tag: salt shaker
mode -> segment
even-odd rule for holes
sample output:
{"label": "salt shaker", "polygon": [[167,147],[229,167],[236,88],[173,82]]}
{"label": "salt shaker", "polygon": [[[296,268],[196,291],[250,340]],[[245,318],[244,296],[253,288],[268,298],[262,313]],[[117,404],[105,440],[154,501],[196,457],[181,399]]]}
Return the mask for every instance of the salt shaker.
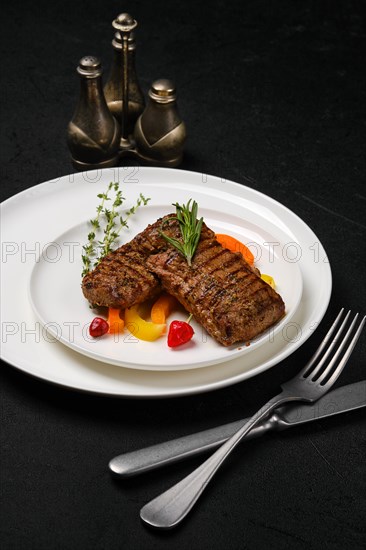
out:
{"label": "salt shaker", "polygon": [[146,162],[164,166],[177,166],[182,161],[183,153],[183,149],[186,137],[186,127],[179,114],[176,103],[176,91],[173,81],[166,79],[160,79],[154,81],[149,91],[149,98],[148,103],[143,113],[136,122],[134,134],[135,145],[138,155],[143,158]]}
{"label": "salt shaker", "polygon": [[68,125],[67,134],[67,139],[74,167],[79,170],[86,170],[94,168],[101,168],[114,166],[119,162],[120,126],[109,110],[103,93],[101,77],[102,73],[101,63],[97,57],[85,56],[80,61],[76,71],[80,77],[80,94],[79,101],[72,119]]}

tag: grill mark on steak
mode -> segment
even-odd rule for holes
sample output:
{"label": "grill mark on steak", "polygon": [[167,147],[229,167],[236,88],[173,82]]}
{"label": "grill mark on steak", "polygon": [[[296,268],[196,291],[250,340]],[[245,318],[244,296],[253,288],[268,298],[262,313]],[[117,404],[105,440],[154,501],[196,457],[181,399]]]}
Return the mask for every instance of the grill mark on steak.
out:
{"label": "grill mark on steak", "polygon": [[[259,275],[259,273],[257,269],[249,265],[239,252],[234,253],[225,248],[214,238],[214,240],[206,240],[200,244],[200,257],[196,259],[196,263],[195,265],[196,269],[206,269],[207,273],[211,273],[215,270],[216,262],[219,268],[225,267],[225,278],[228,276],[229,272],[228,268],[230,264],[234,264],[236,259],[240,259],[240,264],[238,264],[238,271],[242,270],[243,263],[252,271]],[[223,258],[224,255],[226,259]]]}
{"label": "grill mark on steak", "polygon": [[[285,307],[281,297],[259,277],[258,272],[251,268],[240,254],[230,252],[214,239],[208,242],[204,238],[199,244],[190,269],[183,257],[175,251],[170,250],[148,257],[147,266],[161,279],[163,288],[175,296],[189,312],[193,314],[198,322],[203,325],[209,334],[226,347],[235,343],[250,340],[271,326],[283,316]],[[234,278],[228,277],[228,268],[233,270]]]}
{"label": "grill mark on steak", "polygon": [[[205,302],[205,306],[209,309],[212,309],[220,298],[221,294],[217,293],[212,296],[212,292],[219,278],[225,279],[226,285],[225,292],[229,291],[233,288],[237,286],[240,280],[242,284],[250,284],[250,279],[247,273],[253,273],[253,269],[244,260],[244,264],[241,254],[233,253],[223,248],[216,240],[215,249],[220,248],[219,254],[216,252],[209,258],[206,253],[206,260],[202,263],[199,258],[195,267],[195,271],[189,274],[190,280],[185,296],[191,293],[196,301]],[[203,269],[203,265],[206,270],[206,274],[204,287],[202,287],[202,278],[195,276],[194,272],[199,272]],[[220,262],[222,256],[226,257]],[[244,265],[246,269],[242,269]]]}

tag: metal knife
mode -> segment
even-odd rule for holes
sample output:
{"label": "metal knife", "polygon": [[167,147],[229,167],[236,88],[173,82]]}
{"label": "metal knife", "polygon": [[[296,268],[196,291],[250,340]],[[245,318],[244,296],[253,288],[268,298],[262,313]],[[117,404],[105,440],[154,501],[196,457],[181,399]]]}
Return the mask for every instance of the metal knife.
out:
{"label": "metal knife", "polygon": [[[222,444],[242,426],[248,420],[243,419],[211,429],[123,454],[115,457],[109,462],[109,469],[117,477],[130,477],[215,449]],[[338,388],[329,392],[313,404],[291,404],[280,407],[267,419],[260,425],[249,432],[245,438],[246,440],[258,437],[270,431],[278,431],[345,412],[362,408],[366,406],[366,380]]]}

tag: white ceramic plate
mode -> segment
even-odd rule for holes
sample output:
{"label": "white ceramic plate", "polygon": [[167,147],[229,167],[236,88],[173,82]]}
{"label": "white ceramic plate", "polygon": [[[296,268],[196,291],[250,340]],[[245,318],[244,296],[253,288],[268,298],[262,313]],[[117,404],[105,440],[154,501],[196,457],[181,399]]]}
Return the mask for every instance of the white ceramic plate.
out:
{"label": "white ceramic plate", "polygon": [[[2,358],[24,372],[65,387],[102,394],[129,397],[164,397],[192,394],[217,389],[249,378],[271,367],[295,351],[314,331],[325,313],[331,295],[331,272],[324,249],[314,233],[301,219],[278,202],[250,188],[212,176],[178,170],[128,167],[72,175],[35,186],[5,201],[1,206],[2,266],[1,291],[2,345]],[[63,345],[48,333],[34,315],[27,296],[28,282],[37,260],[58,235],[62,235],[88,218],[95,207],[95,194],[112,180],[123,182],[123,187],[138,194],[143,185],[151,189],[151,196],[156,187],[163,188],[180,202],[194,195],[205,208],[210,197],[232,204],[230,216],[240,218],[244,207],[249,214],[247,221],[270,235],[285,235],[288,249],[293,242],[293,249],[299,251],[298,265],[302,273],[303,287],[301,302],[290,323],[271,338],[268,343],[242,357],[204,368],[164,372],[123,368],[97,361],[82,355]],[[279,233],[272,231],[275,226]]]}
{"label": "white ceramic plate", "polygon": [[[203,367],[227,361],[251,353],[261,345],[265,345],[280,331],[286,330],[300,302],[302,291],[302,281],[301,272],[297,264],[297,247],[287,245],[286,236],[274,226],[269,234],[259,224],[269,226],[268,222],[257,215],[258,226],[246,220],[251,215],[245,207],[241,208],[241,218],[232,216],[231,212],[235,203],[234,195],[218,201],[213,193],[210,197],[195,194],[184,198],[185,203],[191,198],[205,206],[199,209],[199,215],[203,216],[207,225],[218,233],[228,233],[249,246],[257,258],[256,264],[262,273],[272,274],[276,282],[276,286],[286,305],[286,316],[272,328],[256,338],[247,347],[245,342],[232,347],[224,347],[209,337],[199,324],[191,321],[196,335],[187,345],[172,349],[168,347],[164,336],[154,342],[139,341],[126,329],[122,334],[105,336],[97,339],[89,337],[88,328],[96,312],[91,310],[80,289],[82,266],[81,258],[82,246],[90,229],[87,222],[79,224],[53,240],[41,254],[33,270],[30,282],[30,298],[35,313],[50,334],[76,351],[92,358],[123,367],[165,371]],[[175,189],[168,191],[162,186],[156,185],[152,191],[147,185],[139,187],[140,192],[151,197],[149,205],[140,209],[131,222],[130,229],[123,234],[123,243],[158,219],[174,210],[170,204],[174,201]],[[187,318],[187,313],[174,311],[167,322],[175,318],[183,320]],[[126,204],[130,203],[128,194],[136,195],[133,188],[124,192]],[[88,218],[94,215],[95,207]],[[106,191],[102,187],[98,192]],[[101,201],[96,198],[96,205]]]}

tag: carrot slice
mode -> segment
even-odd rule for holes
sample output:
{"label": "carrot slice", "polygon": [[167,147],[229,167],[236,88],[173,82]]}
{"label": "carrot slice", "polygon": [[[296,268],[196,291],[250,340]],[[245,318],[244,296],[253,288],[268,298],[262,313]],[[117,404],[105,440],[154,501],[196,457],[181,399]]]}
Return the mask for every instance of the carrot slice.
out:
{"label": "carrot slice", "polygon": [[153,305],[151,311],[151,318],[152,322],[158,324],[162,324],[166,323],[166,319],[177,304],[177,300],[169,294],[162,294]]}
{"label": "carrot slice", "polygon": [[108,308],[108,320],[109,328],[108,332],[111,334],[120,333],[118,332],[123,332],[124,328],[124,322],[120,317],[120,310],[116,308],[110,308],[112,307]]}
{"label": "carrot slice", "polygon": [[233,237],[229,235],[223,234],[216,234],[216,238],[221,245],[226,248],[232,252],[240,252],[244,258],[250,265],[254,265],[254,256],[248,247]]}

